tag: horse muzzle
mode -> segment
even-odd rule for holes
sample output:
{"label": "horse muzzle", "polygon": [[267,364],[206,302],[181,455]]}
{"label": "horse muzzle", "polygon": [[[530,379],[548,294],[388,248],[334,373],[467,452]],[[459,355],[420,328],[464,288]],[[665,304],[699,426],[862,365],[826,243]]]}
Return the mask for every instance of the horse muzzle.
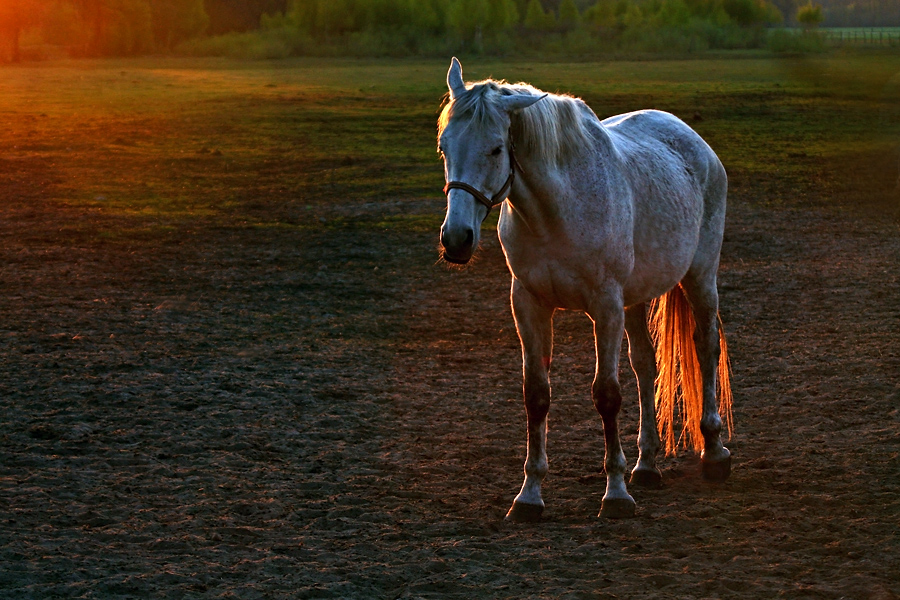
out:
{"label": "horse muzzle", "polygon": [[449,229],[442,226],[440,239],[443,252],[443,258],[448,262],[455,264],[464,264],[468,263],[474,253],[475,247],[475,231],[471,228],[457,228]]}

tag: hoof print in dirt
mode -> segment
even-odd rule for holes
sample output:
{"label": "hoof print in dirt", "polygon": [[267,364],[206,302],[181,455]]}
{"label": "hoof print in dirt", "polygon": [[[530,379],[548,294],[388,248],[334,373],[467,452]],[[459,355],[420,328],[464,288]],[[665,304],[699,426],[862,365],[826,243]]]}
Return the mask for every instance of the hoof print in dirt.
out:
{"label": "hoof print in dirt", "polygon": [[616,519],[631,518],[635,517],[635,502],[632,498],[615,498],[603,499],[600,512],[598,516],[602,518]]}
{"label": "hoof print in dirt", "polygon": [[509,522],[528,523],[540,522],[544,507],[541,505],[514,502],[507,514],[504,520]]}
{"label": "hoof print in dirt", "polygon": [[702,475],[705,480],[712,482],[724,482],[730,476],[731,468],[731,458],[729,455],[727,458],[721,461],[712,462],[710,461],[701,461],[702,467]]}
{"label": "hoof print in dirt", "polygon": [[657,470],[642,469],[631,472],[630,485],[648,489],[657,489],[662,487],[661,473]]}

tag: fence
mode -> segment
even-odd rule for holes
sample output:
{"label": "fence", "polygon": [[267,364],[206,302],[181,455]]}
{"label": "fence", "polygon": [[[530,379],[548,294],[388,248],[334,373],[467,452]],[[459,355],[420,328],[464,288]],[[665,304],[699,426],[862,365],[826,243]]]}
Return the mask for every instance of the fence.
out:
{"label": "fence", "polygon": [[900,27],[896,28],[818,28],[818,33],[824,37],[830,44],[838,46],[848,45],[863,46],[877,46],[900,47]]}

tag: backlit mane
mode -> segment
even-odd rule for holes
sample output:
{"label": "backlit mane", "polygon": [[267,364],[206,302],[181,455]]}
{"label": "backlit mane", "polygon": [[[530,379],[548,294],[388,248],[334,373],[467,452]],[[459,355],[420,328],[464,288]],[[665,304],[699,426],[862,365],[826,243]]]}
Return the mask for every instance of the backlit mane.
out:
{"label": "backlit mane", "polygon": [[[527,108],[514,113],[511,120],[512,134],[517,153],[557,164],[591,147],[590,136],[584,125],[584,117],[594,115],[581,99],[569,95],[547,94],[546,97]],[[542,96],[546,93],[526,83],[510,84],[506,82],[489,79],[468,85],[465,92],[459,94],[444,107],[438,121],[438,139],[452,118],[470,118],[469,127],[476,127],[481,131],[497,127],[503,122],[501,109],[497,101],[500,97],[518,94]]]}

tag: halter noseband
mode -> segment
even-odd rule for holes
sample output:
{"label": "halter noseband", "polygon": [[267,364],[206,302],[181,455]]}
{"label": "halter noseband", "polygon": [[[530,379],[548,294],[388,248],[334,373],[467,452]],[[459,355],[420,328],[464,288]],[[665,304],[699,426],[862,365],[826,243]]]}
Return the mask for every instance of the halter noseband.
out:
{"label": "halter noseband", "polygon": [[515,156],[515,146],[510,135],[508,145],[508,152],[510,160],[510,174],[501,189],[490,198],[476,188],[464,182],[458,181],[447,182],[443,189],[445,196],[452,189],[460,189],[465,191],[472,195],[476,200],[487,208],[488,212],[485,216],[490,213],[493,207],[502,203],[507,197],[515,178],[516,169],[522,170]]}

